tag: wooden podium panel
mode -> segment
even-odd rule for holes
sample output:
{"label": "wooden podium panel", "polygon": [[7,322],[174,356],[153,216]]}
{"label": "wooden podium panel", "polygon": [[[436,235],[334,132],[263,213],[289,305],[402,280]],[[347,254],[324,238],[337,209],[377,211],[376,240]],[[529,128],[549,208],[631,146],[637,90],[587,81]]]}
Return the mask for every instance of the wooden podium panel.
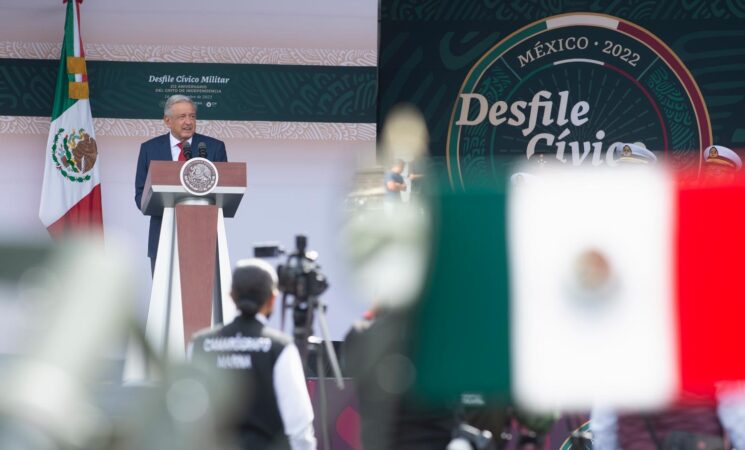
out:
{"label": "wooden podium panel", "polygon": [[187,345],[192,335],[201,329],[211,326],[213,292],[216,280],[216,259],[217,239],[218,207],[209,205],[177,205],[175,208],[180,277],[184,331],[184,345]]}

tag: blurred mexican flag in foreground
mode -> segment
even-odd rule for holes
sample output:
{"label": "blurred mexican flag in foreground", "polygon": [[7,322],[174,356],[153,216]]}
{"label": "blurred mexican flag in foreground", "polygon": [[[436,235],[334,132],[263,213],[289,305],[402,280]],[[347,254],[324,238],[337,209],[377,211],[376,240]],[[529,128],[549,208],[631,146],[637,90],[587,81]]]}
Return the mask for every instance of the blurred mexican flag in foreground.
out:
{"label": "blurred mexican flag in foreground", "polygon": [[742,280],[745,269],[745,182],[717,180],[682,181],[696,178],[646,167],[600,170],[543,170],[508,189],[439,193],[433,203],[435,230],[432,268],[414,322],[418,326],[413,350],[420,393],[437,396],[476,390],[538,410],[581,409],[602,405],[618,408],[647,409],[662,407],[692,394],[713,399],[718,382],[745,379],[745,358],[741,357],[745,336],[740,326],[745,318],[745,298]]}

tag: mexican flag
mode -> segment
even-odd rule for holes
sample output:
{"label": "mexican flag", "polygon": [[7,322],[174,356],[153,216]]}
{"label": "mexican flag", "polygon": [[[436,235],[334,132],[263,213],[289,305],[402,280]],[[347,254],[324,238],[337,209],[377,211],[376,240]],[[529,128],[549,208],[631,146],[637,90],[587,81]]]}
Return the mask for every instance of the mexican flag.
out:
{"label": "mexican flag", "polygon": [[420,394],[432,398],[450,398],[463,392],[481,392],[492,398],[515,402],[535,410],[585,410],[598,405],[622,409],[653,409],[694,398],[711,401],[726,383],[745,379],[745,327],[745,256],[745,184],[741,180],[691,183],[689,176],[645,168],[544,171],[523,183],[498,189],[471,189],[467,192],[441,191],[431,204],[435,230],[429,279],[414,318],[413,360],[419,377],[416,386]]}
{"label": "mexican flag", "polygon": [[41,220],[53,237],[58,238],[70,231],[103,230],[98,154],[89,99],[89,88],[83,44],[81,36],[79,11],[82,0],[66,1],[66,21],[49,134],[45,151],[45,167],[39,215]]}
{"label": "mexican flag", "polygon": [[745,184],[739,179],[702,178],[694,182],[689,175],[642,167],[611,170],[558,171],[511,190],[509,215],[513,334],[515,391],[522,400],[532,405],[560,404],[571,409],[596,404],[627,408],[651,408],[692,398],[713,399],[723,383],[745,379],[745,359],[741,357],[745,339],[742,324],[745,319],[745,286],[741,283],[745,269],[745,212]]}

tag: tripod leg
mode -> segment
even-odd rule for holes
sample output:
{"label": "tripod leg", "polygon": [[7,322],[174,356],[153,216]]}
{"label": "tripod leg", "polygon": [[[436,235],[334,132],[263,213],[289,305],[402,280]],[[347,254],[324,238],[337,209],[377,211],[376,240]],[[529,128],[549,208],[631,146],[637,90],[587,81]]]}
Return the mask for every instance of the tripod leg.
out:
{"label": "tripod leg", "polygon": [[320,346],[316,346],[317,351],[316,358],[317,381],[319,384],[319,413],[321,416],[320,420],[322,431],[324,446],[324,450],[332,450],[328,426],[328,414],[327,397],[325,381],[325,369],[323,359],[323,348]]}
{"label": "tripod leg", "polygon": [[323,304],[319,304],[318,311],[319,323],[323,340],[325,345],[330,364],[337,384],[340,390],[344,389],[344,385],[338,360],[329,336],[328,326],[326,320]]}

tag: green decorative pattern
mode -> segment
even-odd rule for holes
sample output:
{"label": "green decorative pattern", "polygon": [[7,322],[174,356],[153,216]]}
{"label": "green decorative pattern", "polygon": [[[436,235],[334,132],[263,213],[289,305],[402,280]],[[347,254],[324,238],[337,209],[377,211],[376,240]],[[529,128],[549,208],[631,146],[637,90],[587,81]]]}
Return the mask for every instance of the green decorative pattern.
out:
{"label": "green decorative pattern", "polygon": [[55,89],[55,83],[57,71],[57,61],[43,60],[26,60],[0,59],[0,114],[7,115],[33,115],[50,116]]}
{"label": "green decorative pattern", "polygon": [[596,1],[527,0],[521,1],[468,0],[462,1],[421,0],[389,0],[381,2],[381,20],[388,22],[487,22],[528,20],[533,22],[558,13],[584,11],[595,12],[624,17],[631,20],[643,20],[647,19],[676,21],[685,20],[728,19],[745,18],[745,3],[741,0],[730,0],[723,2],[716,2],[708,0],[668,1],[649,0],[600,2]]}
{"label": "green decorative pattern", "polygon": [[697,136],[691,126],[695,121],[695,114],[687,104],[687,98],[677,82],[672,78],[671,74],[662,67],[656,67],[645,79],[645,83],[655,98],[662,111],[668,125],[673,149],[695,148],[697,144]]}
{"label": "green decorative pattern", "polygon": [[[160,119],[163,114],[163,104],[170,95],[177,93],[190,95],[199,106],[199,119],[218,120],[369,123],[376,122],[377,80],[376,67],[340,67],[283,65],[159,63],[87,61],[93,117],[137,119]],[[50,116],[58,61],[15,59],[0,59],[0,115],[23,116]]]}

